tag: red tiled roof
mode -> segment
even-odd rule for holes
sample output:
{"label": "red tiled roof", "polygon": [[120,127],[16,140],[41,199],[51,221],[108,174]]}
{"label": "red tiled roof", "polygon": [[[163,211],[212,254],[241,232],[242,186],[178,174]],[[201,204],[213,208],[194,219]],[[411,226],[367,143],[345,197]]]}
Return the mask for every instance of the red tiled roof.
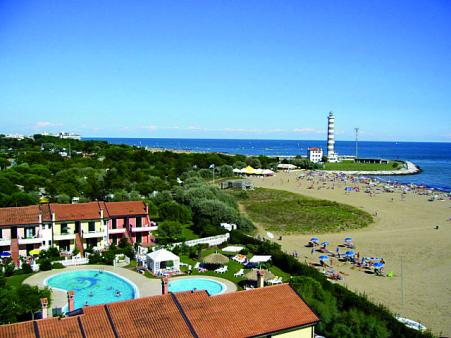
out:
{"label": "red tiled roof", "polygon": [[107,305],[117,332],[120,337],[193,337],[179,310],[174,302],[171,293],[166,295],[143,298],[129,301],[113,303]]}
{"label": "red tiled roof", "polygon": [[310,151],[320,151],[321,149],[316,147],[312,147],[307,149]]}
{"label": "red tiled roof", "polygon": [[35,337],[33,323],[37,323],[40,337],[82,337],[82,330],[86,337],[107,338],[116,336],[133,338],[140,337],[238,337],[247,337],[270,334],[303,326],[310,326],[319,322],[318,318],[289,285],[284,284],[254,290],[231,293],[211,297],[205,292],[186,292],[149,297],[83,308],[83,314],[65,319],[50,319],[0,326],[0,337]]}
{"label": "red tiled roof", "polygon": [[0,337],[9,338],[34,338],[36,337],[34,329],[34,322],[32,321],[27,321],[29,322],[25,322],[5,325],[0,325]]}
{"label": "red tiled roof", "polygon": [[123,202],[104,202],[109,216],[114,216],[135,215],[142,215],[146,214],[146,206],[144,202],[140,201],[127,201]]}
{"label": "red tiled roof", "polygon": [[70,221],[81,220],[100,219],[100,210],[98,202],[89,202],[87,203],[72,204],[68,204],[50,203],[50,209],[52,213],[55,213],[56,221]]}
{"label": "red tiled roof", "polygon": [[115,338],[114,332],[111,326],[106,313],[104,305],[97,305],[83,308],[84,316],[83,315],[79,317],[87,337]]}
{"label": "red tiled roof", "polygon": [[205,293],[177,293],[176,297],[183,309],[197,334],[201,337],[248,337],[270,333],[315,323],[320,320],[288,284],[276,286],[271,286],[243,292],[229,293],[212,297],[206,297]]}
{"label": "red tiled roof", "polygon": [[70,317],[68,318],[53,318],[42,320],[37,321],[39,333],[40,338],[63,338],[61,337],[70,338],[83,338],[79,322],[77,317]]}
{"label": "red tiled roof", "polygon": [[0,225],[14,225],[35,224],[39,224],[39,215],[40,211],[38,205],[31,205],[33,206],[0,208]]}

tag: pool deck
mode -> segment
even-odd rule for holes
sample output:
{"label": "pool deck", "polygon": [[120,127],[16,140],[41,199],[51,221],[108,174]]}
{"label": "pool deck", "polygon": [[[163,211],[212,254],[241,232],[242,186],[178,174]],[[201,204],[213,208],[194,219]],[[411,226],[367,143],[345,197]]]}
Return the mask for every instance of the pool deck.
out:
{"label": "pool deck", "polygon": [[[84,265],[80,266],[68,267],[61,269],[40,272],[29,277],[23,281],[24,284],[35,285],[41,288],[45,286],[43,281],[52,276],[61,273],[80,270],[101,270],[114,273],[126,279],[134,284],[138,288],[139,294],[138,298],[149,296],[161,295],[162,291],[161,286],[161,280],[156,278],[154,279],[148,278],[134,271],[120,267],[115,267],[107,265]],[[201,278],[216,280],[226,285],[227,288],[225,293],[233,292],[237,290],[237,288],[235,284],[225,279],[219,277],[195,275],[196,276],[179,276],[171,278],[172,280],[178,279]],[[53,297],[52,307],[64,307],[67,303],[67,294],[63,291],[52,289]]]}

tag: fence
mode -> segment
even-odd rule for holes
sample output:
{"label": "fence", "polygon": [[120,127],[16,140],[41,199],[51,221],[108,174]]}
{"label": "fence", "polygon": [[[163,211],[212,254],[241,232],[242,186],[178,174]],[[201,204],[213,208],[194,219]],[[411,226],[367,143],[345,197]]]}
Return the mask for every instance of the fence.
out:
{"label": "fence", "polygon": [[[230,234],[226,232],[226,234],[219,235],[210,237],[202,238],[191,240],[184,242],[186,246],[194,246],[200,244],[207,244],[211,246],[219,245],[225,242],[230,238]],[[172,244],[173,246],[182,245],[181,241],[180,243],[176,243]]]}
{"label": "fence", "polygon": [[89,259],[87,258],[77,258],[73,259],[70,259],[58,261],[55,262],[60,263],[65,266],[74,266],[87,264],[89,263]]}

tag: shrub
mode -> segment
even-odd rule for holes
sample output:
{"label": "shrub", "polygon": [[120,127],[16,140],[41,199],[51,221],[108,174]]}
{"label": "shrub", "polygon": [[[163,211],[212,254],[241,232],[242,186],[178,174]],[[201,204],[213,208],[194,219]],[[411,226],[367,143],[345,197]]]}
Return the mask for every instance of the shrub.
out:
{"label": "shrub", "polygon": [[58,262],[53,262],[51,266],[52,266],[52,269],[61,269],[66,267],[62,264],[63,263]]}
{"label": "shrub", "polygon": [[179,204],[173,201],[171,201],[162,204],[159,206],[158,211],[160,218],[164,220],[175,221],[179,222],[183,224],[186,224],[190,222],[192,218],[191,210],[187,207]]}
{"label": "shrub", "polygon": [[21,265],[21,269],[24,274],[29,274],[33,272],[32,268],[31,268],[30,264],[26,263],[24,263]]}
{"label": "shrub", "polygon": [[41,259],[39,262],[39,267],[40,271],[48,271],[52,269],[52,264],[50,260],[48,259]]}

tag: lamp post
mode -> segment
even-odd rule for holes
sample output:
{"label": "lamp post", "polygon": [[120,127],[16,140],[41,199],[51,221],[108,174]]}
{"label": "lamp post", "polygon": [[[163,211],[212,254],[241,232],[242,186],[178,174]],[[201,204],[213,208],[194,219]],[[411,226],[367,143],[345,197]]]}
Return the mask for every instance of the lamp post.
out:
{"label": "lamp post", "polygon": [[358,157],[358,136],[359,128],[354,128],[355,132],[355,155],[357,160]]}

